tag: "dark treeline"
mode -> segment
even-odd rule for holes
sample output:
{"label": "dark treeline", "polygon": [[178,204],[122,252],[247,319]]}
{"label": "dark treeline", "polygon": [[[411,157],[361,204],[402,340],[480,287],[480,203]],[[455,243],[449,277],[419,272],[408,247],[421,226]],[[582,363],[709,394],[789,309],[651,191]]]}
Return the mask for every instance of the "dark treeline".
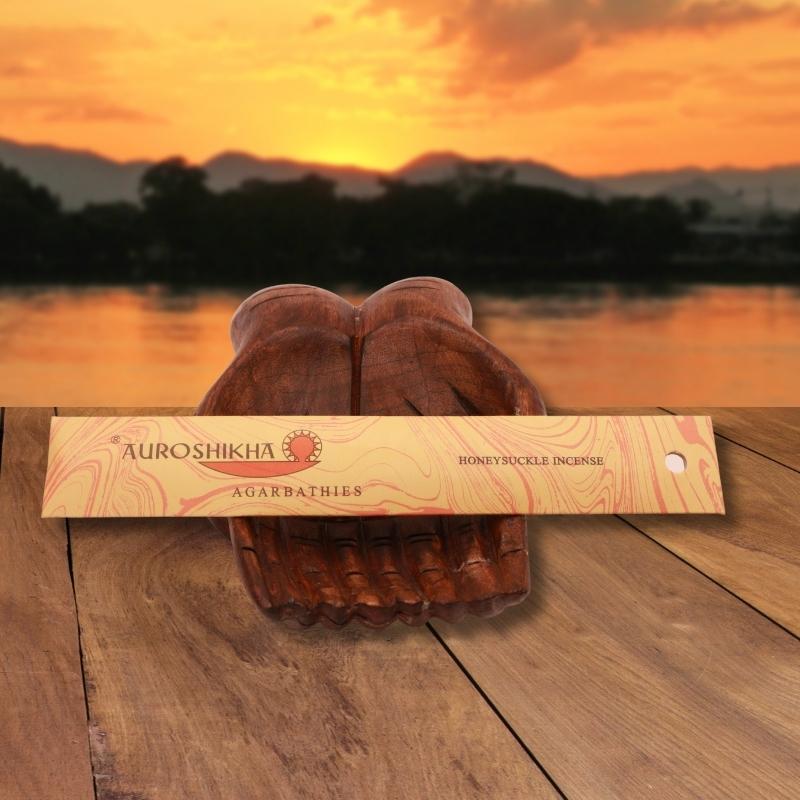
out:
{"label": "dark treeline", "polygon": [[665,198],[612,198],[603,200],[514,184],[509,175],[492,178],[461,176],[440,184],[412,185],[386,180],[382,195],[367,200],[337,196],[334,183],[314,175],[292,182],[246,181],[233,191],[210,191],[203,170],[172,158],[149,169],[141,179],[140,203],[89,204],[80,210],[64,210],[48,190],[33,185],[19,173],[0,165],[0,263],[5,281],[114,282],[164,281],[179,284],[261,284],[286,281],[383,283],[412,273],[431,272],[464,283],[516,282],[533,280],[624,279],[648,281],[730,279],[794,280],[800,273],[800,214],[788,220],[766,218],[747,235],[705,235],[700,228],[710,210],[699,200],[682,207]]}

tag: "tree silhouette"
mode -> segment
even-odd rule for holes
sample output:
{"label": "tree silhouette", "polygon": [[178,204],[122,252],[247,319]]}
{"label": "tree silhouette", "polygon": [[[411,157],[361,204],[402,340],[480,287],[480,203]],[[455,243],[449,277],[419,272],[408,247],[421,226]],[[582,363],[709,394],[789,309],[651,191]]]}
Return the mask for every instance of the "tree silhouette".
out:
{"label": "tree silhouette", "polygon": [[216,205],[217,238],[213,246],[217,262],[233,261],[239,274],[256,271],[267,256],[282,265],[313,271],[339,249],[341,234],[341,212],[335,193],[335,182],[311,174],[297,181],[271,182],[253,179],[243,182],[239,188],[221,194]]}
{"label": "tree silhouette", "polygon": [[209,228],[214,223],[212,206],[214,197],[206,185],[207,175],[201,168],[189,165],[183,158],[175,157],[156,164],[145,172],[140,182],[140,194],[144,217],[144,224],[151,241],[149,252],[152,261],[162,263],[164,272],[171,278],[196,277],[198,263],[202,260],[204,245]]}
{"label": "tree silhouette", "polygon": [[25,275],[25,267],[38,264],[41,271],[47,272],[50,265],[46,260],[52,252],[60,219],[59,201],[46,188],[34,185],[18,171],[0,164],[0,251],[8,273]]}
{"label": "tree silhouette", "polygon": [[375,284],[420,272],[437,274],[462,283],[501,284],[532,280],[609,279],[644,280],[749,278],[757,261],[759,279],[797,280],[800,246],[800,213],[790,222],[775,209],[758,225],[715,238],[691,227],[709,218],[709,205],[700,199],[681,206],[666,198],[615,197],[605,200],[515,183],[513,174],[490,162],[461,169],[451,179],[419,185],[385,178],[380,195],[367,199],[339,197],[334,182],[314,174],[290,181],[248,180],[230,191],[211,191],[204,170],[173,157],[148,169],[140,180],[140,203],[92,203],[79,210],[62,211],[56,197],[14,170],[0,166],[0,263],[7,280],[163,281],[196,286],[198,282],[261,285],[278,282],[338,283],[349,280]]}

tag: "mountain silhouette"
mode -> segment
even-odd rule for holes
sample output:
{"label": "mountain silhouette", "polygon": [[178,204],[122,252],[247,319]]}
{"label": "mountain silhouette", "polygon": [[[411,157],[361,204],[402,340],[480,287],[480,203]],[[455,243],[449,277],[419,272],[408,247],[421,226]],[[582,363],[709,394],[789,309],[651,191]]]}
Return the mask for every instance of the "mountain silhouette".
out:
{"label": "mountain silhouette", "polygon": [[670,185],[658,192],[682,205],[694,200],[702,200],[708,203],[717,215],[729,217],[740,217],[757,213],[755,209],[746,205],[739,195],[728,192],[723,189],[716,183],[703,176],[698,176],[685,181]]}
{"label": "mountain silhouette", "polygon": [[[262,158],[244,152],[228,151],[214,156],[200,165],[207,171],[209,186],[217,191],[235,188],[245,179],[256,178],[271,181],[290,181],[313,173],[334,181],[340,195],[368,198],[381,194],[383,179],[401,180],[413,184],[437,182],[453,178],[469,170],[498,175],[509,169],[516,183],[553,189],[580,196],[638,195],[642,196],[665,195],[682,202],[696,197],[707,200],[718,214],[731,214],[769,206],[794,210],[800,208],[800,164],[754,169],[727,167],[707,170],[695,167],[586,177],[575,176],[546,164],[527,159],[472,159],[452,151],[431,152],[421,155],[393,171],[383,172],[352,166],[329,165],[283,158]],[[59,197],[66,208],[79,208],[90,202],[137,201],[140,176],[156,162],[149,160],[118,161],[86,150],[69,149],[45,144],[25,144],[0,137],[0,163],[18,170],[35,183],[44,185]]]}
{"label": "mountain silhouette", "polygon": [[89,202],[111,202],[121,200],[136,200],[138,193],[138,184],[143,173],[154,162],[143,160],[120,162],[89,151],[68,149],[42,144],[23,144],[0,138],[0,164],[16,169],[36,184],[44,185],[59,197],[66,208],[78,208]]}
{"label": "mountain silhouette", "polygon": [[[732,196],[750,209],[762,209],[767,205],[788,210],[800,210],[800,163],[768,167],[762,169],[725,166],[713,169],[690,167],[668,170],[640,171],[614,175],[598,175],[591,178],[615,193],[648,196],[667,194],[677,186],[685,186],[694,182],[700,182],[707,190],[711,182],[728,197]],[[704,199],[713,200],[709,196],[703,195]]]}
{"label": "mountain silhouette", "polygon": [[236,188],[242,181],[255,178],[270,181],[285,181],[296,180],[311,173],[333,180],[336,184],[340,194],[357,197],[366,197],[378,195],[382,189],[378,181],[382,173],[353,166],[340,166],[298,161],[285,158],[276,158],[264,159],[242,152],[231,151],[221,153],[211,158],[201,165],[206,171],[209,177],[209,186],[216,191]]}
{"label": "mountain silhouette", "polygon": [[527,159],[516,160],[503,158],[471,159],[452,151],[442,151],[424,154],[410,161],[393,173],[393,177],[399,178],[411,183],[432,183],[446,180],[457,174],[459,170],[471,165],[493,169],[498,173],[510,169],[517,183],[562,191],[576,195],[597,195],[608,194],[604,188],[589,181],[576,177],[545,164]]}

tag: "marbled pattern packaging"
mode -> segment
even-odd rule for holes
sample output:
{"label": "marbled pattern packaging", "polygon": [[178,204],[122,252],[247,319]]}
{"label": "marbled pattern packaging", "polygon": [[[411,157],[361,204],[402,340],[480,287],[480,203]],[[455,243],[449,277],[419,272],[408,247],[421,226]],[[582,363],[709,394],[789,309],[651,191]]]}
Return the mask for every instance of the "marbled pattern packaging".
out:
{"label": "marbled pattern packaging", "polygon": [[133,417],[53,418],[43,510],[44,517],[384,516],[389,515],[683,513],[725,513],[711,421],[709,417],[663,416],[531,416],[435,417],[349,416]]}

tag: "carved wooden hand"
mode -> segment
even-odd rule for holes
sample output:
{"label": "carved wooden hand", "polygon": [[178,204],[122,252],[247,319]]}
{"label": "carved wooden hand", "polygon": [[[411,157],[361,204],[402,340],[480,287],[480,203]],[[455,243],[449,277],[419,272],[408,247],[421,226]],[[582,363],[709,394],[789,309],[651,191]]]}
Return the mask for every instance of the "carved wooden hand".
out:
{"label": "carved wooden hand", "polygon": [[[292,285],[270,287],[249,297],[235,313],[230,330],[237,356],[199,404],[198,415],[263,415],[364,414],[387,415],[544,414],[544,407],[538,392],[513,363],[471,328],[472,311],[467,299],[453,284],[434,278],[412,278],[385,287],[356,308],[339,296],[315,287]],[[525,517],[409,517],[385,518],[248,517],[228,519],[227,526],[245,585],[258,606],[271,616],[310,625],[318,621],[337,627],[354,618],[376,628],[398,618],[410,624],[421,624],[434,615],[454,622],[468,612],[488,616],[524,598],[530,589]]]}

